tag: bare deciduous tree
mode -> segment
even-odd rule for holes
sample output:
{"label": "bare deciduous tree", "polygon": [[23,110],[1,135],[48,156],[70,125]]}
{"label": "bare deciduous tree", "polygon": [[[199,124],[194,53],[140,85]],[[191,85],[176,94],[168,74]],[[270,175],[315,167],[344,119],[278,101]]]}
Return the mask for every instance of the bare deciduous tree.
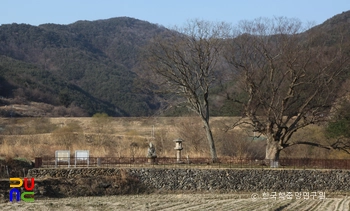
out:
{"label": "bare deciduous tree", "polygon": [[113,136],[110,135],[113,134],[113,128],[110,123],[112,122],[112,118],[110,117],[105,113],[97,113],[93,115],[92,119],[92,123],[95,127],[95,132],[94,136],[92,136],[94,141],[93,145],[101,145],[99,146],[105,145],[109,146],[108,145],[112,144],[113,140]]}
{"label": "bare deciduous tree", "polygon": [[245,21],[241,22],[236,32],[236,36],[232,40],[227,58],[232,65],[235,72],[241,78],[241,87],[248,97],[248,101],[244,102],[245,114],[248,123],[252,125],[256,131],[266,136],[267,140],[266,153],[266,159],[278,161],[281,150],[294,145],[302,144],[320,147],[328,149],[335,149],[348,150],[350,145],[338,142],[326,145],[310,141],[306,137],[302,140],[291,140],[292,135],[301,128],[324,120],[335,99],[341,75],[348,66],[349,56],[344,53],[342,46],[329,46],[320,44],[319,40],[315,40],[313,31],[306,31],[301,22],[294,19],[277,18],[273,19],[257,19],[253,21]]}
{"label": "bare deciduous tree", "polygon": [[228,24],[222,23],[213,23],[199,20],[189,21],[185,27],[177,28],[173,31],[169,31],[153,39],[147,50],[147,67],[153,70],[158,82],[162,82],[163,88],[166,87],[168,91],[186,99],[188,107],[200,116],[203,123],[208,141],[212,159],[215,161],[217,157],[213,136],[209,123],[210,114],[209,113],[209,91],[212,86],[213,82],[217,76],[218,65],[223,47],[221,38],[225,36],[229,28]]}

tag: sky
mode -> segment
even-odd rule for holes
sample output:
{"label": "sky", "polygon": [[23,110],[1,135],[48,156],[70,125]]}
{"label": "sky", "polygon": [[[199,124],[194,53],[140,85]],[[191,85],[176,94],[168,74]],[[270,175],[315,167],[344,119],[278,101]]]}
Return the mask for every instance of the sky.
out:
{"label": "sky", "polygon": [[304,22],[312,22],[315,24],[320,24],[337,14],[350,10],[350,0],[0,0],[0,24],[23,23],[34,25],[38,25],[46,23],[67,24],[73,23],[79,20],[87,20],[91,21],[95,20],[126,16],[165,26],[165,27],[180,26],[188,20],[196,18],[211,21],[222,21],[235,24],[242,20],[251,20],[261,17],[270,17],[268,18],[283,16],[289,18],[297,18]]}

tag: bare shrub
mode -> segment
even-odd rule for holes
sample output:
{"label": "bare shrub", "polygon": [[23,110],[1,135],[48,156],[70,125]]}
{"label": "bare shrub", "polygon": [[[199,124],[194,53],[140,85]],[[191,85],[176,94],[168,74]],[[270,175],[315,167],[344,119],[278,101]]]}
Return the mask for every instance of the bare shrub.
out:
{"label": "bare shrub", "polygon": [[155,131],[154,138],[154,143],[156,148],[156,152],[158,156],[163,157],[161,156],[166,156],[173,155],[172,150],[173,152],[174,144],[172,141],[173,137],[171,137],[171,135],[168,130],[164,129],[159,129]]}
{"label": "bare shrub", "polygon": [[111,144],[111,138],[110,134],[113,134],[114,130],[112,126],[111,127],[112,118],[107,115],[108,114],[102,113],[98,113],[94,115],[93,115],[92,119],[92,123],[91,121],[93,128],[94,128],[92,132],[96,134],[93,135],[93,144],[96,145],[106,145]]}
{"label": "bare shrub", "polygon": [[72,104],[68,107],[67,111],[69,115],[69,116],[78,117],[84,117],[88,116],[88,113],[81,108],[75,105],[72,105]]}
{"label": "bare shrub", "polygon": [[236,130],[228,132],[220,131],[215,134],[219,144],[219,152],[220,156],[226,157],[226,156],[238,158],[260,158],[264,156],[264,148],[265,143],[262,137],[256,137],[250,135],[244,131],[240,130]]}
{"label": "bare shrub", "polygon": [[138,138],[130,143],[130,141],[127,141],[131,144],[129,146],[130,148],[128,156],[135,158],[133,157],[144,157],[146,155],[147,145],[147,139],[142,139]]}
{"label": "bare shrub", "polygon": [[77,142],[82,141],[83,138],[82,129],[78,123],[76,122],[73,122],[69,123],[65,126],[59,128],[54,131],[51,135],[57,145],[63,146],[67,149],[69,149],[71,146],[73,142]]}
{"label": "bare shrub", "polygon": [[52,114],[50,114],[54,117],[60,117],[65,116],[67,115],[66,108],[63,106],[57,106],[59,107],[55,107],[52,111]]}
{"label": "bare shrub", "polygon": [[18,153],[19,151],[18,150],[10,140],[6,138],[7,139],[4,139],[3,143],[0,148],[0,156],[3,157],[9,157],[11,158],[18,157],[19,154]]}
{"label": "bare shrub", "polygon": [[[183,152],[183,153],[188,154],[192,157],[202,157],[208,154],[209,152],[206,136],[201,132],[199,132],[204,130],[203,127],[202,123],[199,118],[195,117],[190,117],[192,118],[185,118],[181,121],[177,122],[176,127],[177,133],[179,137],[185,141],[186,147]],[[173,145],[174,147],[174,143],[172,143]]]}

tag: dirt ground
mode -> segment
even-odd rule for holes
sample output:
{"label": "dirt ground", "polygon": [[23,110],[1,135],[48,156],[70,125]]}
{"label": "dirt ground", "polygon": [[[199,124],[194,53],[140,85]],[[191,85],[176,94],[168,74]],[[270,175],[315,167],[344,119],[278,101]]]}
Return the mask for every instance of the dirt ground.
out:
{"label": "dirt ground", "polygon": [[263,211],[270,210],[277,210],[281,211],[294,210],[322,210],[326,211],[341,210],[349,210],[350,200],[348,196],[340,196],[328,198],[322,200],[318,199],[266,199],[260,198],[252,199],[252,194],[215,194],[211,193],[203,194],[177,194],[161,194],[139,195],[123,195],[117,196],[95,197],[64,198],[58,199],[36,199],[34,203],[18,202],[6,202],[0,203],[1,210],[49,210],[63,210],[67,211],[74,210],[118,210],[122,211],[127,210],[163,210],[167,211],[188,210],[196,210],[200,211],[205,210],[238,210],[242,211],[259,210]]}

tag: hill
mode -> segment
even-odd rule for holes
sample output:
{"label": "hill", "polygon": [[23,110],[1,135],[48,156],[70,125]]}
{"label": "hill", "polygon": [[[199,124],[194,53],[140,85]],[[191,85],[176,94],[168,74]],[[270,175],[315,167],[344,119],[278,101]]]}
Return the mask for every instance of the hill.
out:
{"label": "hill", "polygon": [[[69,25],[45,24],[34,26],[23,24],[6,24],[0,26],[0,116],[90,116],[98,112],[104,112],[112,116],[148,116],[156,114],[162,106],[162,95],[144,88],[142,77],[148,73],[140,67],[141,60],[140,55],[142,47],[147,44],[152,37],[168,29],[161,26],[144,21],[126,17],[118,17],[105,20],[89,21],[78,21]],[[319,34],[319,42],[326,42],[330,45],[336,45],[340,43],[339,37],[348,42],[350,38],[350,10],[331,18],[320,25],[314,27],[305,33],[311,32]],[[240,115],[240,108],[224,97],[226,92],[233,84],[225,84],[212,88],[212,115]],[[183,107],[177,107],[170,112],[171,115],[176,115],[184,111]],[[25,112],[18,110],[16,105],[26,105],[32,109]]]}
{"label": "hill", "polygon": [[[0,79],[1,83],[0,92],[4,98],[16,98],[18,103],[24,103],[32,101],[45,103],[58,106],[79,108],[75,115],[91,115],[97,112],[105,112],[113,116],[140,116],[152,114],[158,107],[155,96],[142,90],[136,90],[135,85],[137,76],[135,69],[140,48],[152,37],[158,32],[165,29],[154,24],[130,18],[123,17],[106,20],[90,21],[81,21],[68,25],[46,24],[37,27],[23,24],[0,25]],[[12,103],[2,101],[2,105]]]}

